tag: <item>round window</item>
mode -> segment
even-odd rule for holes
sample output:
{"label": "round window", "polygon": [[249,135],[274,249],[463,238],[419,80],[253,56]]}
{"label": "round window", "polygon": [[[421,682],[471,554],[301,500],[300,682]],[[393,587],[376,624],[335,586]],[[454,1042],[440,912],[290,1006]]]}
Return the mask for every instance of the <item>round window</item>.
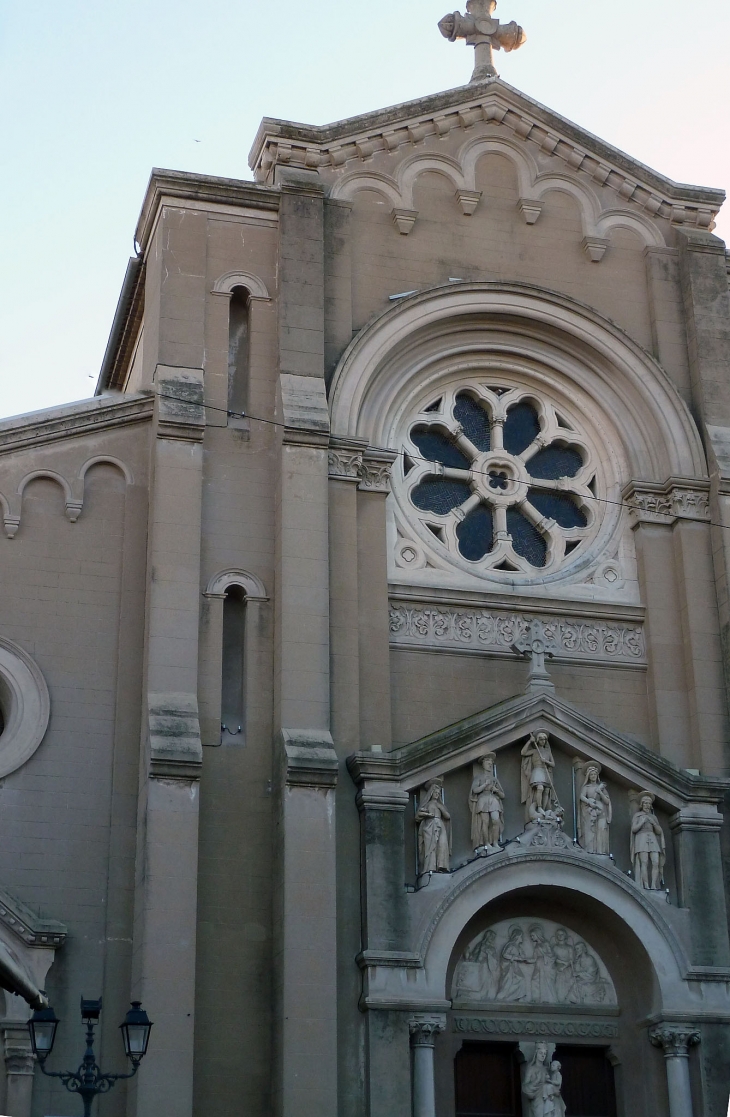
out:
{"label": "round window", "polygon": [[401,512],[416,529],[421,548],[403,544],[400,549],[401,565],[408,565],[423,548],[473,574],[514,581],[542,580],[585,557],[604,520],[607,511],[605,465],[607,455],[599,452],[596,438],[577,417],[544,395],[522,387],[473,382],[460,384],[427,400],[419,411],[412,414],[403,428],[401,466],[395,477],[395,498]]}

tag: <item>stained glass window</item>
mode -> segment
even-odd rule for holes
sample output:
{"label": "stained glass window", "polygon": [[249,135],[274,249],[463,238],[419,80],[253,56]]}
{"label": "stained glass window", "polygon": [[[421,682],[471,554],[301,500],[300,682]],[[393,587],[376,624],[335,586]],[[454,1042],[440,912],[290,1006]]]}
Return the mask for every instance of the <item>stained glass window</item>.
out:
{"label": "stained glass window", "polygon": [[[526,399],[520,390],[482,385],[448,391],[435,402],[428,417],[421,409],[418,420],[408,431],[402,481],[412,510],[426,514],[421,522],[432,545],[441,547],[480,569],[528,574],[565,562],[580,545],[595,522],[596,474],[578,424],[559,415],[549,402],[533,395]],[[443,518],[440,526],[428,520],[427,513]],[[444,475],[434,474],[433,465],[444,466]]]}

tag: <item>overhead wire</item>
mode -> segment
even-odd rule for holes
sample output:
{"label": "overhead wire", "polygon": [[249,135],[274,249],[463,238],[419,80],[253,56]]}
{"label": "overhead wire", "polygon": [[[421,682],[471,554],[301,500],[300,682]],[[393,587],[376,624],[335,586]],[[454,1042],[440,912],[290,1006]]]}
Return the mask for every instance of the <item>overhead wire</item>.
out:
{"label": "overhead wire", "polygon": [[[247,419],[283,429],[287,424],[243,412],[239,412],[202,402],[204,409],[217,411],[233,418]],[[397,450],[389,447],[369,446],[369,450],[406,457],[429,464],[443,464],[404,449]],[[582,500],[589,500],[636,512],[635,506],[623,501],[618,501],[592,494],[587,496],[581,492],[580,496]],[[155,391],[158,398],[168,399],[191,406],[202,406],[198,402],[169,394]],[[540,491],[558,494],[569,494],[570,490],[559,488],[548,488],[540,484]],[[530,488],[535,487],[533,482],[510,477],[511,482]],[[709,520],[708,526],[730,531],[730,524],[722,524]],[[488,471],[471,468],[463,471],[488,477],[492,474]]]}

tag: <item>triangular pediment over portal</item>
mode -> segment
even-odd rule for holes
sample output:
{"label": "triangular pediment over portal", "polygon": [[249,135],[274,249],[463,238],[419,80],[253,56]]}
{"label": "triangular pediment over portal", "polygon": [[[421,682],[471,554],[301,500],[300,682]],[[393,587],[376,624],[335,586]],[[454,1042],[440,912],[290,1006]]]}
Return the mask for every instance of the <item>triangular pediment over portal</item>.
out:
{"label": "triangular pediment over portal", "polygon": [[519,207],[527,224],[538,222],[546,192],[557,189],[572,194],[581,206],[586,252],[597,263],[601,258],[613,227],[632,228],[652,247],[665,246],[672,225],[711,230],[725,194],[720,190],[675,183],[605,142],[498,79],[475,83],[320,127],[271,118],[262,120],[248,160],[258,183],[272,185],[305,180],[321,183],[332,197],[350,201],[359,190],[377,191],[392,206],[393,220],[399,232],[408,235],[418,218],[413,189],[419,174],[434,170],[453,180],[456,204],[469,217],[483,202],[476,183],[476,164],[483,154],[496,151],[514,162],[519,180]]}
{"label": "triangular pediment over portal", "polygon": [[544,731],[567,752],[576,758],[594,760],[624,785],[650,791],[667,812],[684,811],[695,806],[702,813],[713,809],[730,787],[730,780],[712,779],[681,769],[628,736],[612,729],[548,690],[516,696],[388,753],[373,751],[355,753],[347,762],[350,772],[357,785],[396,785],[407,793],[438,777],[442,777],[473,762],[487,752],[499,753],[534,733]]}

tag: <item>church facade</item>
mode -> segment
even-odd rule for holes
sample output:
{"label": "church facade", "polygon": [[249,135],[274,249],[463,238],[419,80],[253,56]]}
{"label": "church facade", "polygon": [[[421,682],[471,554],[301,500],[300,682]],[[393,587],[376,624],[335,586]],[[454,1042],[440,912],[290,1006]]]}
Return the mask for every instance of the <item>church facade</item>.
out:
{"label": "church facade", "polygon": [[[62,1021],[47,1070],[76,1066],[82,1050],[77,998],[104,996],[97,1054],[104,1069],[125,1070],[117,1029],[131,1000],[141,1000],[155,1026],[140,1072],[97,1103],[107,1117],[561,1117],[725,1117],[730,1089],[730,879],[728,691],[730,684],[730,303],[726,247],[712,232],[723,192],[673,183],[481,70],[471,85],[320,128],[264,118],[250,154],[253,182],[153,171],[95,398],[0,423],[0,710],[0,975],[5,991],[3,1114],[26,1117],[76,1112],[79,1102],[33,1064],[25,1023],[42,989]],[[482,48],[497,31],[489,20],[465,31]],[[525,38],[508,24],[503,43]]]}

